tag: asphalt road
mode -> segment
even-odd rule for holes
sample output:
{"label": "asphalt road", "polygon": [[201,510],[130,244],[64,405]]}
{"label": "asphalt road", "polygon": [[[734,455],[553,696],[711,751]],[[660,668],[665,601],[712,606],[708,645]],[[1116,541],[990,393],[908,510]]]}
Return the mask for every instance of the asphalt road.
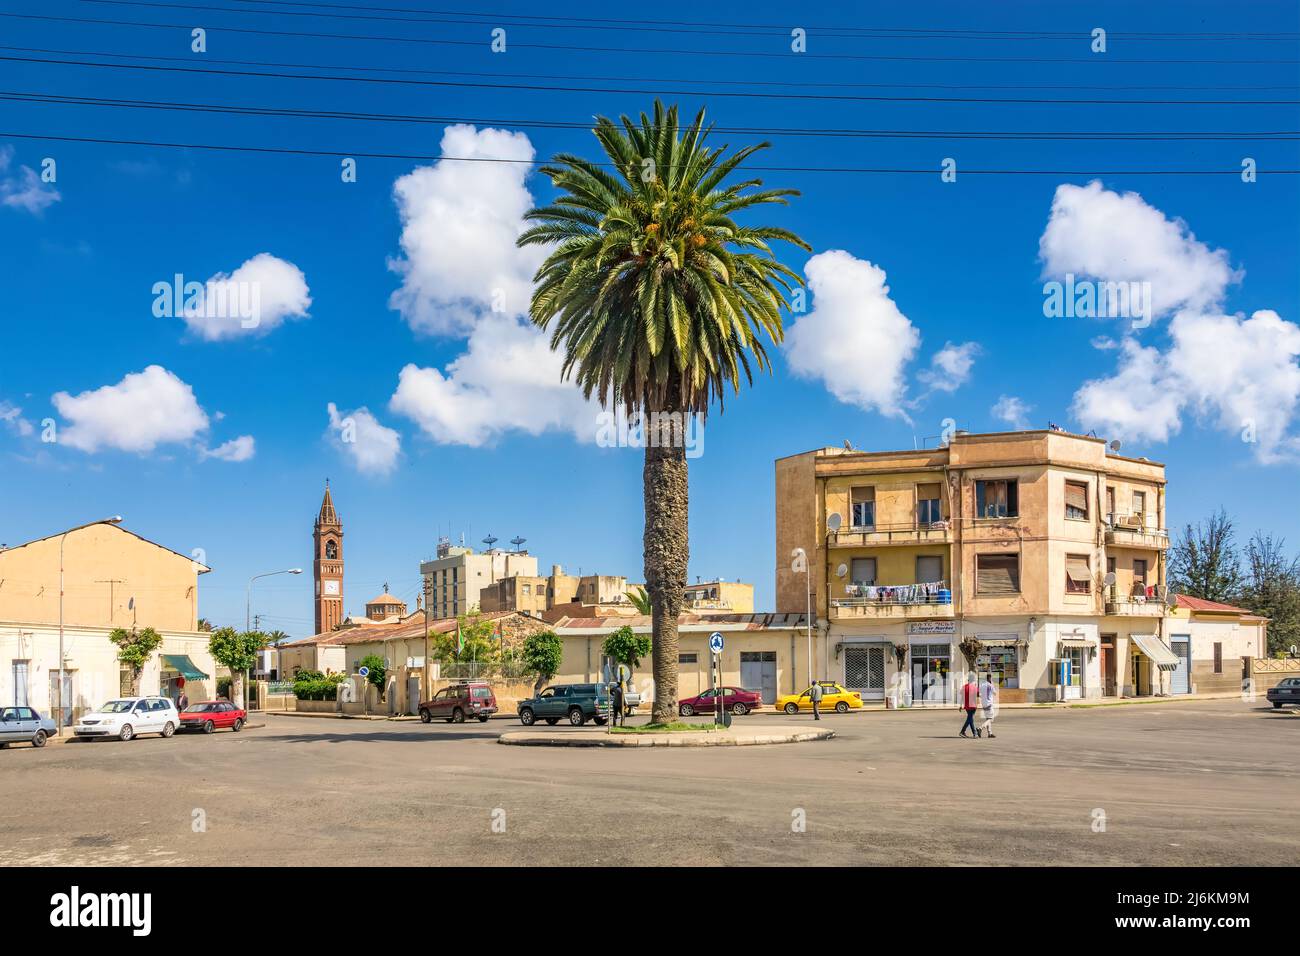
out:
{"label": "asphalt road", "polygon": [[[1292,865],[1300,854],[1300,717],[1233,700],[1058,710],[1008,710],[998,719],[996,740],[959,739],[955,711],[829,715],[823,723],[839,735],[828,742],[749,748],[555,749],[499,746],[495,738],[519,724],[505,720],[459,725],[267,716],[264,728],[205,736],[74,743],[0,751],[0,865],[253,864],[266,865],[609,864],[849,864]],[[750,715],[746,726],[810,724],[808,716]]]}

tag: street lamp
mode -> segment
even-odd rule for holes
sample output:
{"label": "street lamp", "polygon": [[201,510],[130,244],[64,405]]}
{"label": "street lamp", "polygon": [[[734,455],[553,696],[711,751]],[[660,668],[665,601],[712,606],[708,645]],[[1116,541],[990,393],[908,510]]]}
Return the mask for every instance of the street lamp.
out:
{"label": "street lamp", "polygon": [[59,625],[57,699],[56,736],[61,736],[63,725],[63,694],[65,678],[64,646],[64,541],[67,535],[75,531],[102,524],[120,524],[123,520],[121,515],[116,515],[87,523],[67,530],[60,535],[59,558]]}
{"label": "street lamp", "polygon": [[[251,592],[254,581],[260,578],[282,574],[290,574],[297,575],[302,573],[303,568],[292,568],[257,574],[250,578],[246,590],[246,623],[245,632],[251,631]],[[243,699],[239,701],[241,707],[246,706],[247,694],[248,672],[245,668],[243,694]]]}
{"label": "street lamp", "polygon": [[811,576],[807,555],[803,548],[798,547],[792,550],[791,572],[795,574],[804,573],[807,581],[807,644],[808,666],[808,679],[810,686],[813,680],[812,618],[812,599]]}

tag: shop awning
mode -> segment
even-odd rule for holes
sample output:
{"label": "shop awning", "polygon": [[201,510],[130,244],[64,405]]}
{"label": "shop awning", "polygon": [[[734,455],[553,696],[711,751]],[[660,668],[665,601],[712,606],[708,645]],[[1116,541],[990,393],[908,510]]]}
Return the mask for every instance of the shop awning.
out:
{"label": "shop awning", "polygon": [[990,639],[978,638],[977,640],[982,647],[991,648],[1017,647],[1026,643],[1023,639],[1014,637],[1008,638],[998,638]]}
{"label": "shop awning", "polygon": [[1180,659],[1154,634],[1146,635],[1133,634],[1131,638],[1141,652],[1151,659],[1162,670],[1173,670],[1177,668]]}
{"label": "shop awning", "polygon": [[188,680],[204,680],[210,677],[196,667],[188,655],[176,654],[174,655],[161,655],[163,669],[175,670]]}
{"label": "shop awning", "polygon": [[1089,646],[1093,644],[1092,639],[1087,637],[1070,635],[1058,637],[1058,644],[1065,646],[1071,646],[1076,647],[1085,646]]}

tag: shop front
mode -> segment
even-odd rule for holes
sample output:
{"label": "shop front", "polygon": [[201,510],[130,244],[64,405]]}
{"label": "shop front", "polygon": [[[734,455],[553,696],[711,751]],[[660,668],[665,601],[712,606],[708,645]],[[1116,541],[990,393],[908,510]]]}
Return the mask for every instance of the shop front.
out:
{"label": "shop front", "polygon": [[1064,665],[1059,668],[1063,699],[1068,700],[1082,699],[1088,695],[1088,665],[1090,658],[1096,654],[1096,646],[1090,639],[1080,636],[1066,635],[1058,638],[1058,659]]}
{"label": "shop front", "polygon": [[[209,676],[198,668],[187,654],[162,654],[161,659],[160,684],[160,695],[174,701],[178,700],[190,681],[209,681]],[[191,693],[190,697],[193,702],[199,702]]]}
{"label": "shop front", "polygon": [[1131,639],[1131,665],[1136,696],[1166,696],[1165,676],[1179,669],[1180,658],[1155,634],[1132,634]]}
{"label": "shop front", "polygon": [[981,649],[976,658],[976,669],[981,680],[987,675],[989,679],[999,690],[999,699],[1006,703],[1020,701],[1020,676],[1021,652],[1025,642],[1015,634],[976,635]]}
{"label": "shop front", "polygon": [[907,628],[913,705],[949,704],[955,699],[951,676],[956,628],[954,621],[922,621],[908,623]]}

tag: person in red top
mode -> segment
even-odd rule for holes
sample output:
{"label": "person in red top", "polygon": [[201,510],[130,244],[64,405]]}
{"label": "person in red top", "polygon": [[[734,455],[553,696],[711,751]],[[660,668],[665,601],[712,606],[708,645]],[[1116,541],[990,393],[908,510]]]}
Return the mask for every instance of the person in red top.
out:
{"label": "person in red top", "polygon": [[974,723],[974,717],[979,704],[979,694],[975,675],[973,672],[968,675],[966,684],[962,687],[962,705],[966,714],[965,721],[958,736],[967,737],[966,728],[970,728],[972,738],[978,735]]}

